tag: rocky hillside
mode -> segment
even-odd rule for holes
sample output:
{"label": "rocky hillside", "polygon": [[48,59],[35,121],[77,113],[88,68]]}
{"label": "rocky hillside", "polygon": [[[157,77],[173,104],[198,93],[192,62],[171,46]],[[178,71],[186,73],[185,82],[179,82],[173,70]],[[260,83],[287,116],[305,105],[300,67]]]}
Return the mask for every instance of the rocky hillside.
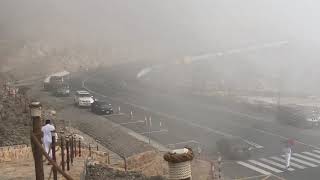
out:
{"label": "rocky hillside", "polygon": [[89,166],[87,169],[87,175],[86,179],[89,180],[165,180],[165,178],[159,176],[153,177],[148,177],[143,175],[142,173],[131,171],[126,172],[114,169],[106,166],[100,165],[96,165],[92,166]]}

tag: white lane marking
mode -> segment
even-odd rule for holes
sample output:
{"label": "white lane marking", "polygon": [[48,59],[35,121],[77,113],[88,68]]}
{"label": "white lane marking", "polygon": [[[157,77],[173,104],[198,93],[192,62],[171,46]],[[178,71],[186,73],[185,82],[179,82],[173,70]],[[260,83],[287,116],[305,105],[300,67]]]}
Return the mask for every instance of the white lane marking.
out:
{"label": "white lane marking", "polygon": [[[291,161],[290,166],[300,169],[305,169],[306,167],[300,165],[292,162]],[[283,159],[278,157],[273,156],[275,157],[270,157],[270,158],[279,162],[285,163],[287,162]]]}
{"label": "white lane marking", "polygon": [[237,163],[243,166],[255,171],[265,175],[270,175],[273,174],[262,169],[256,167],[247,163],[240,161],[237,162]]}
{"label": "white lane marking", "polygon": [[273,171],[274,172],[279,173],[284,172],[280,170],[272,167],[268,165],[261,163],[255,160],[247,160],[250,162],[257,165],[269,170]]}
{"label": "white lane marking", "polygon": [[[291,157],[291,160],[295,161],[302,164],[312,167],[316,167],[318,166],[314,164],[303,160],[299,159],[295,157]],[[281,155],[284,157],[285,157],[285,155]]]}
{"label": "white lane marking", "polygon": [[185,144],[190,143],[201,144],[199,142],[194,140],[189,140],[191,141],[187,141],[179,142],[171,144],[167,144],[166,146],[174,145]]}
{"label": "white lane marking", "polygon": [[311,158],[307,156],[302,155],[295,153],[293,153],[294,156],[299,157],[312,162],[319,163],[320,165],[320,160],[318,160]]}
{"label": "white lane marking", "polygon": [[118,116],[126,115],[123,113],[119,113],[115,114],[104,115],[105,117]]}
{"label": "white lane marking", "polygon": [[[185,120],[174,116],[163,113],[153,111],[149,108],[135,104],[127,102],[124,102],[124,104],[139,108],[146,111],[151,111],[155,113],[156,114],[166,117],[170,119],[174,119],[178,121],[186,123],[189,125],[203,129],[208,130],[206,131],[212,132],[216,134],[221,135],[225,137],[234,137],[239,138],[250,145],[255,147],[256,148],[263,148],[263,146],[259,145],[258,144],[243,138],[239,136],[237,136],[227,133],[214,129],[191,122]],[[107,98],[114,101],[123,102],[122,99],[109,97],[100,93],[91,90],[85,86],[85,82],[89,79],[88,78],[84,80],[83,79],[82,86],[83,88],[90,92],[94,94],[96,94],[102,97]]]}
{"label": "white lane marking", "polygon": [[164,129],[156,131],[145,132],[139,133],[143,135],[144,134],[155,133],[168,132],[168,130],[167,129]]}
{"label": "white lane marking", "polygon": [[[260,160],[275,166],[280,167],[278,168],[286,169],[286,166],[270,160],[269,159],[261,158]],[[289,171],[294,171],[294,169],[292,168],[288,168]]]}
{"label": "white lane marking", "polygon": [[315,154],[310,152],[301,152],[303,153],[313,157],[318,158],[320,159],[320,155]]}
{"label": "white lane marking", "polygon": [[144,121],[141,120],[133,122],[119,123],[118,126],[123,125],[131,124],[144,123]]}
{"label": "white lane marking", "polygon": [[320,154],[320,151],[318,150],[314,150],[312,151]]}
{"label": "white lane marking", "polygon": [[242,139],[243,141],[252,146],[253,146],[258,149],[262,148],[264,147],[251,141],[245,140],[247,139]]}

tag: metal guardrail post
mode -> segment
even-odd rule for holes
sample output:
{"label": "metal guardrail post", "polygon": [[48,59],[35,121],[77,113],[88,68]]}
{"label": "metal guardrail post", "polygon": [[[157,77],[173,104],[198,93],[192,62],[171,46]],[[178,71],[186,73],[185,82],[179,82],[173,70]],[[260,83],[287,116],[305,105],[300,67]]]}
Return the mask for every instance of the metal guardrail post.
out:
{"label": "metal guardrail post", "polygon": [[[38,141],[41,142],[42,135],[41,126],[41,103],[39,102],[32,102],[30,105],[31,112],[30,110],[33,127],[33,129],[31,133],[33,133]],[[42,157],[41,151],[40,149],[41,147],[36,146],[35,142],[34,142],[31,137],[32,148],[35,164],[35,166],[36,180],[44,180],[44,173]]]}

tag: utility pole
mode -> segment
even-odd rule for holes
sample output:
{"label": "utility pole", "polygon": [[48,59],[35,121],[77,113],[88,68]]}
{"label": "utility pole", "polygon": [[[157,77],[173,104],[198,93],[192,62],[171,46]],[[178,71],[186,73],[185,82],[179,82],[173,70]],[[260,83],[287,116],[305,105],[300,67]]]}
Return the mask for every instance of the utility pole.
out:
{"label": "utility pole", "polygon": [[150,138],[151,134],[151,128],[152,124],[151,115],[149,118],[149,123],[148,136],[149,144],[151,144],[151,136]]}
{"label": "utility pole", "polygon": [[282,73],[279,73],[278,84],[277,100],[277,104],[278,110],[280,109],[281,101],[281,75],[280,74]]}
{"label": "utility pole", "polygon": [[[39,142],[41,142],[42,135],[41,126],[41,103],[39,102],[32,102],[30,105],[30,110],[33,128],[33,129],[32,133],[35,135]],[[32,148],[35,165],[36,180],[44,180],[44,175],[43,166],[41,148],[43,147],[38,147],[32,140]]]}

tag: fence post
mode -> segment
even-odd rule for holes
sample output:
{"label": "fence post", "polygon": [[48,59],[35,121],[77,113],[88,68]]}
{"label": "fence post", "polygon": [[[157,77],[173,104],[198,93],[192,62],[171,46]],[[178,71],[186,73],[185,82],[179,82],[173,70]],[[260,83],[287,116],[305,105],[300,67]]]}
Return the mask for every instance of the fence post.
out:
{"label": "fence post", "polygon": [[4,86],[4,91],[6,91],[7,87],[7,82],[5,82],[3,86]]}
{"label": "fence post", "polygon": [[[52,133],[52,142],[51,146],[52,152],[52,158],[55,163],[56,161],[56,140],[55,133]],[[53,165],[53,179],[56,180],[57,180],[57,170]]]}
{"label": "fence post", "polygon": [[81,139],[79,137],[79,147],[78,145],[79,153],[79,157],[81,157]]}
{"label": "fence post", "polygon": [[28,100],[25,94],[24,100],[25,104],[24,109],[24,113],[27,113],[27,104]]}
{"label": "fence post", "polygon": [[99,151],[99,147],[97,143],[96,150]]}
{"label": "fence post", "polygon": [[124,157],[125,169],[126,172],[127,170],[127,161],[126,157]]}
{"label": "fence post", "polygon": [[89,157],[91,157],[91,145],[89,143]]}
{"label": "fence post", "polygon": [[77,142],[75,137],[74,140],[74,157],[77,157]]}
{"label": "fence post", "polygon": [[73,165],[74,150],[73,143],[73,135],[71,135],[70,144],[70,156],[71,164]]}
{"label": "fence post", "polygon": [[[32,133],[34,134],[39,141],[40,143],[41,141],[42,136],[41,125],[41,103],[39,102],[32,102],[30,105],[30,110],[31,108],[30,114],[32,119],[33,129]],[[35,166],[36,180],[44,180],[44,175],[42,158],[41,147],[36,146],[36,145],[31,138],[33,155],[35,164]]]}
{"label": "fence post", "polygon": [[62,170],[65,171],[65,161],[64,146],[64,137],[62,132],[61,139],[61,156]]}
{"label": "fence post", "polygon": [[66,156],[67,160],[66,158],[67,166],[67,171],[71,170],[70,169],[70,153],[69,149],[70,147],[69,143],[69,139],[66,139],[66,148],[67,158]]}
{"label": "fence post", "polygon": [[21,107],[22,104],[22,94],[19,94],[19,101]]}

